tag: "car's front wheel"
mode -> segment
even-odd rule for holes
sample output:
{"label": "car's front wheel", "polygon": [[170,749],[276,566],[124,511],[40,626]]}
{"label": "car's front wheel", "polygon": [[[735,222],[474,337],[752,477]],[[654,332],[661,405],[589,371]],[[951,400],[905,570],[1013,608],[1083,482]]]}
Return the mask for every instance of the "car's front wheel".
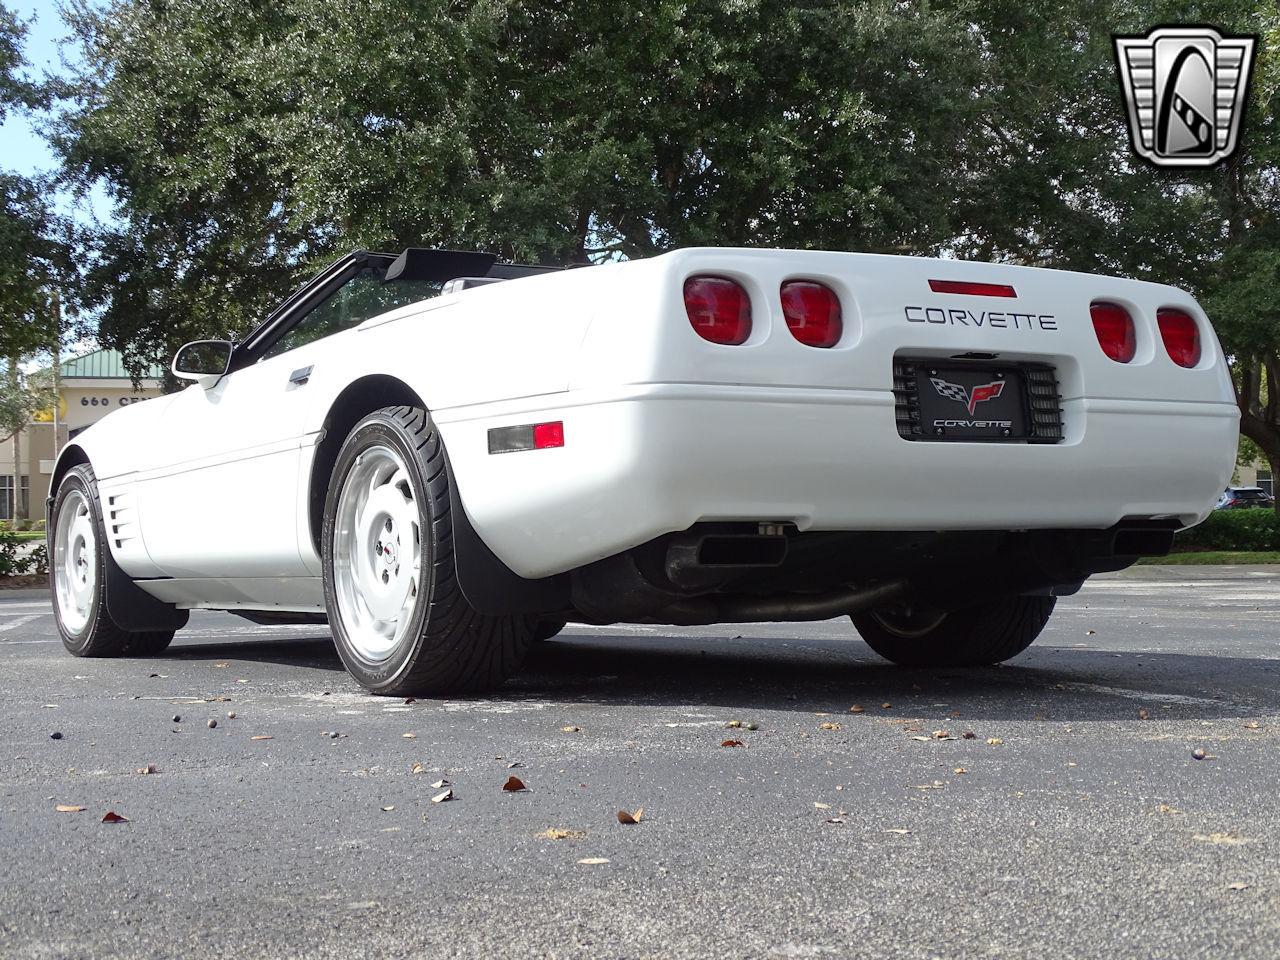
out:
{"label": "car's front wheel", "polygon": [[425,409],[404,406],[377,410],[356,424],[338,454],[326,503],[322,547],[327,614],[339,654],[351,675],[371,692],[384,695],[469,693],[496,685],[516,670],[532,642],[536,619],[528,616],[488,616],[473,609],[459,588],[454,561],[448,472],[441,438]]}
{"label": "car's front wheel", "polygon": [[1040,635],[1054,608],[1056,600],[1053,596],[1016,596],[948,613],[942,613],[901,606],[888,607],[852,615],[853,623],[866,643],[879,655],[899,665],[918,667],[955,667],[988,665],[1008,660],[1025,650]]}
{"label": "car's front wheel", "polygon": [[[85,657],[140,656],[156,655],[167,648],[174,636],[175,630],[130,631],[123,628],[111,616],[108,601],[111,579],[108,575],[109,556],[100,509],[96,478],[90,464],[81,464],[70,469],[59,486],[50,522],[49,552],[50,558],[50,581],[56,625],[64,646],[75,656]],[[135,598],[119,595],[120,590],[138,592],[130,583],[117,580],[111,604],[127,604]]]}

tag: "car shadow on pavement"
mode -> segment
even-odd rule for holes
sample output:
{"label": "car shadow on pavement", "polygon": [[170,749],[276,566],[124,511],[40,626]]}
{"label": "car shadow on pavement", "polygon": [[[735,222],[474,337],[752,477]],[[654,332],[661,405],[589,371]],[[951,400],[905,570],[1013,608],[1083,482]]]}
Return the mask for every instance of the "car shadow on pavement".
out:
{"label": "car shadow on pavement", "polygon": [[[1280,714],[1280,661],[1271,659],[1036,646],[1007,665],[974,669],[905,669],[886,663],[860,644],[752,642],[750,647],[717,637],[646,638],[570,635],[535,645],[517,677],[482,698],[488,702],[541,700],[626,706],[677,706],[695,709],[847,713],[856,704],[872,715],[1079,721],[1138,719],[1142,709],[1153,719],[1212,719]],[[326,636],[214,644],[180,644],[169,655],[184,660],[243,660],[275,663],[323,671],[325,684],[343,668],[330,639]]]}
{"label": "car shadow on pavement", "polygon": [[906,669],[887,663],[859,645],[832,657],[831,650],[734,651],[729,643],[720,643],[714,651],[699,650],[697,641],[687,640],[687,649],[641,649],[590,637],[541,644],[506,689],[530,697],[702,707],[844,713],[856,704],[869,714],[943,717],[953,713],[965,718],[1079,721],[1138,719],[1141,708],[1153,719],[1208,719],[1280,714],[1280,660],[1165,653],[1123,653],[1044,646],[1032,650],[1006,665],[973,669]]}

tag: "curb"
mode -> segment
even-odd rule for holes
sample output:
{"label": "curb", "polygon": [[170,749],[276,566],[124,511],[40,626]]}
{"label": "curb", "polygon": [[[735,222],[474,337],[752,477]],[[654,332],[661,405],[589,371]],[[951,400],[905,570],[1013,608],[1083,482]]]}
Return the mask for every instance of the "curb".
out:
{"label": "curb", "polygon": [[49,588],[34,588],[6,589],[0,588],[0,605],[6,600],[28,600],[37,599],[48,600],[50,596]]}

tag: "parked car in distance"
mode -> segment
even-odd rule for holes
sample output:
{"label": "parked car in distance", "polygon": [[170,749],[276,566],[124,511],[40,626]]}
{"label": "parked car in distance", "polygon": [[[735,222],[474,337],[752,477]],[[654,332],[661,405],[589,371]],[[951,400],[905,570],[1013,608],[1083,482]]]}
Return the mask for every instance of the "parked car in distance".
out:
{"label": "parked car in distance", "polygon": [[1273,507],[1275,502],[1274,498],[1261,488],[1255,487],[1228,487],[1219,498],[1215,510],[1248,508],[1257,507]]}

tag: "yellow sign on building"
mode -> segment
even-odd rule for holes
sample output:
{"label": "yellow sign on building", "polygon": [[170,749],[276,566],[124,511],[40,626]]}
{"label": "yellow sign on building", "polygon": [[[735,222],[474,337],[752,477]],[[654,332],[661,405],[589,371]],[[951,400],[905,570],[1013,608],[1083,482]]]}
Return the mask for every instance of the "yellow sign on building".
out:
{"label": "yellow sign on building", "polygon": [[[36,411],[33,415],[33,421],[37,423],[52,423],[54,420],[54,411],[52,406],[44,409]],[[67,415],[67,404],[65,396],[60,396],[58,404],[58,418],[64,421]]]}

